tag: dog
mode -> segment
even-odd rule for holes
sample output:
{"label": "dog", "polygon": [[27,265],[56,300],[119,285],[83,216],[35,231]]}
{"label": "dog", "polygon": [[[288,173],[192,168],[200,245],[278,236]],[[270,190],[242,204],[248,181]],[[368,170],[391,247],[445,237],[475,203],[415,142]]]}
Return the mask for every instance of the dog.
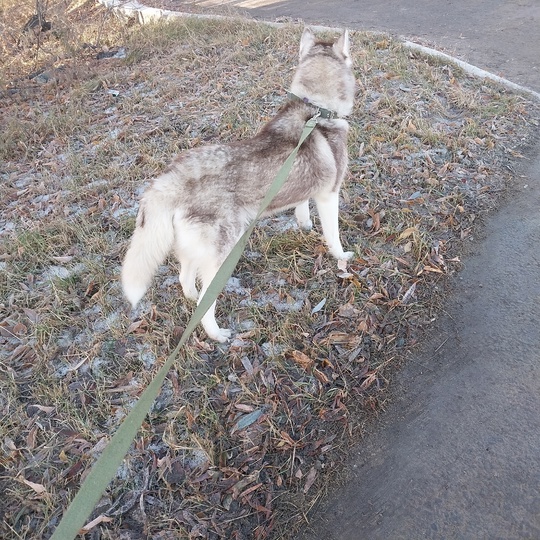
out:
{"label": "dog", "polygon": [[[157,269],[172,250],[180,263],[179,280],[186,298],[195,301],[202,297],[225,258],[256,216],[261,202],[281,166],[298,142],[306,121],[319,114],[316,127],[300,148],[287,181],[263,215],[268,216],[289,208],[295,208],[295,217],[300,227],[309,230],[312,226],[308,201],[313,198],[318,212],[324,237],[330,253],[339,260],[351,259],[353,253],[344,251],[340,240],[338,220],[340,187],[346,173],[348,161],[347,144],[348,124],[344,117],[351,114],[355,91],[355,81],[349,49],[349,36],[346,29],[335,42],[318,41],[310,29],[306,28],[301,36],[298,66],[293,77],[288,99],[274,117],[253,138],[232,143],[202,146],[181,153],[143,195],[136,221],[136,227],[122,266],[121,279],[125,296],[134,308],[145,293]],[[226,342],[231,336],[231,330],[220,328],[215,318],[215,302],[200,321],[208,336],[219,342]]]}

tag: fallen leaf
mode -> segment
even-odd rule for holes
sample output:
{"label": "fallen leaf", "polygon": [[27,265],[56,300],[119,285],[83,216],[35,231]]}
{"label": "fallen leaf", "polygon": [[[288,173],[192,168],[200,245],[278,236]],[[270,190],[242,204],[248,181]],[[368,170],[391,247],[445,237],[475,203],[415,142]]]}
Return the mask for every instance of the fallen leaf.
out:
{"label": "fallen leaf", "polygon": [[18,479],[32,489],[34,492],[38,494],[42,494],[46,492],[46,488],[41,484],[35,483],[27,480],[23,477],[21,475]]}
{"label": "fallen leaf", "polygon": [[369,208],[368,213],[371,216],[372,222],[371,228],[373,232],[375,232],[379,231],[380,227],[380,222],[381,216],[379,212],[375,212],[374,210],[370,209]]}
{"label": "fallen leaf", "polygon": [[254,374],[254,369],[252,364],[248,357],[242,357],[241,362],[246,371],[250,376]]}
{"label": "fallen leaf", "polygon": [[33,407],[37,408],[38,410],[46,413],[47,414],[53,413],[52,412],[56,409],[52,406],[44,406],[36,404],[33,404]]}
{"label": "fallen leaf", "polygon": [[80,528],[79,534],[85,534],[101,523],[107,523],[113,521],[113,518],[106,516],[102,514],[93,520],[88,523],[81,529]]}
{"label": "fallen leaf", "polygon": [[283,430],[279,432],[282,439],[278,444],[277,447],[281,446],[288,445],[291,447],[296,447],[297,445],[296,441],[295,441],[290,437],[286,431]]}
{"label": "fallen leaf", "polygon": [[[325,298],[319,302],[311,311],[311,315],[312,315],[318,312],[323,308],[326,303],[326,298]],[[342,261],[338,261],[338,266],[339,268],[339,263]]]}
{"label": "fallen leaf", "polygon": [[403,239],[409,238],[411,235],[415,235],[419,232],[417,228],[415,227],[410,227],[406,229],[399,235],[398,239],[402,240]]}
{"label": "fallen leaf", "polygon": [[57,262],[64,264],[70,262],[73,258],[73,256],[54,256],[51,258]]}
{"label": "fallen leaf", "polygon": [[405,293],[402,298],[401,303],[404,305],[408,304],[415,292],[416,288],[416,282],[414,282]]}
{"label": "fallen leaf", "polygon": [[100,289],[99,284],[95,283],[94,281],[90,281],[90,282],[87,287],[85,293],[85,297],[90,298],[94,296],[99,290]]}
{"label": "fallen leaf", "polygon": [[19,322],[20,323],[16,323],[13,327],[12,330],[15,335],[21,335],[26,334],[28,329],[27,328],[25,325]]}
{"label": "fallen leaf", "polygon": [[247,486],[258,479],[258,472],[249,475],[244,478],[236,483],[232,488],[233,498],[237,499],[240,493],[242,493]]}
{"label": "fallen leaf", "polygon": [[35,310],[27,308],[23,308],[23,311],[30,321],[30,322],[35,323],[39,322],[39,315]]}
{"label": "fallen leaf", "polygon": [[261,416],[265,412],[264,409],[257,409],[252,412],[244,416],[237,422],[233,428],[231,433],[244,429],[257,421]]}
{"label": "fallen leaf", "polygon": [[323,384],[328,384],[330,381],[328,377],[321,371],[315,368],[313,371],[313,375]]}
{"label": "fallen leaf", "polygon": [[145,321],[141,319],[142,320],[135,321],[131,323],[127,330],[127,333],[145,333],[146,323]]}
{"label": "fallen leaf", "polygon": [[36,437],[38,427],[39,426],[35,425],[30,429],[27,436],[26,437],[26,442],[27,448],[31,450],[35,447]]}
{"label": "fallen leaf", "polygon": [[444,272],[444,271],[438,268],[426,265],[425,265],[423,269],[423,271],[435,273],[439,273],[443,274]]}
{"label": "fallen leaf", "polygon": [[290,353],[294,362],[301,366],[304,370],[309,371],[313,368],[314,360],[306,355],[306,354],[300,351],[295,350]]}
{"label": "fallen leaf", "polygon": [[333,331],[328,334],[328,336],[322,341],[328,345],[335,344],[354,347],[358,345],[361,340],[359,336],[347,332]]}
{"label": "fallen leaf", "polygon": [[245,497],[262,486],[263,485],[262,481],[261,483],[258,483],[253,486],[252,486],[241,493],[239,494],[239,498]]}
{"label": "fallen leaf", "polygon": [[250,405],[239,403],[238,403],[234,405],[235,408],[243,412],[249,413],[254,411],[254,407]]}
{"label": "fallen leaf", "polygon": [[307,475],[306,480],[306,482],[303,489],[304,494],[308,494],[307,493],[314,483],[316,479],[318,473],[314,466],[312,467]]}
{"label": "fallen leaf", "polygon": [[4,444],[7,449],[11,451],[16,451],[18,450],[16,445],[12,439],[8,437],[5,437],[4,440]]}
{"label": "fallen leaf", "polygon": [[360,310],[356,309],[351,303],[346,303],[348,304],[341,305],[338,310],[338,313],[340,317],[349,318],[353,319],[352,318],[356,317],[360,314]]}

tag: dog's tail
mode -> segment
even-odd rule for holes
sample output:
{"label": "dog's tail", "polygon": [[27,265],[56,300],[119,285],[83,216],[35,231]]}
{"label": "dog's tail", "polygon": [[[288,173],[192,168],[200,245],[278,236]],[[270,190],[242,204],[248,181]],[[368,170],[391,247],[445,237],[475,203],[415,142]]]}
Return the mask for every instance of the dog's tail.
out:
{"label": "dog's tail", "polygon": [[122,266],[121,279],[124,294],[134,308],[148,288],[155,273],[173,247],[175,236],[173,219],[175,210],[171,202],[171,197],[162,191],[156,182],[153,187],[147,190],[142,199],[136,222],[136,227]]}

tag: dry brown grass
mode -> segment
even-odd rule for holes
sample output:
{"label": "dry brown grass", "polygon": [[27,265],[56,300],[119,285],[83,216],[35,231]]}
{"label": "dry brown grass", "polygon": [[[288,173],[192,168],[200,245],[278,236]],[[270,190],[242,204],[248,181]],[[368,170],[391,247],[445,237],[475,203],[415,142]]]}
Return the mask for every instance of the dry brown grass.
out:
{"label": "dry brown grass", "polygon": [[[239,333],[232,345],[217,346],[200,333],[184,351],[123,464],[95,512],[114,518],[93,530],[94,538],[291,538],[338,469],[351,438],[360,436],[363,423],[385,401],[386,377],[397,359],[417,342],[436,311],[447,275],[458,269],[463,246],[474,233],[478,217],[488,210],[513,176],[508,168],[538,126],[539,108],[525,98],[463,76],[457,69],[411,53],[390,39],[355,32],[352,41],[359,90],[350,137],[350,175],[343,194],[342,228],[344,245],[358,253],[346,273],[336,269],[318,234],[297,231],[288,215],[265,220],[258,227],[227,291],[218,304],[218,321]],[[67,3],[49,2],[50,31],[38,35],[19,32],[32,13],[31,7],[4,9],[0,153],[1,198],[0,410],[2,538],[47,538],[97,455],[173,345],[193,308],[182,300],[173,266],[164,267],[135,315],[126,310],[118,282],[119,268],[145,181],[164,168],[176,151],[210,141],[239,139],[255,132],[283,101],[294,66],[301,27],[275,29],[246,22],[183,21],[146,27],[125,25],[89,2],[71,10]],[[126,57],[97,60],[96,54],[124,49]]]}

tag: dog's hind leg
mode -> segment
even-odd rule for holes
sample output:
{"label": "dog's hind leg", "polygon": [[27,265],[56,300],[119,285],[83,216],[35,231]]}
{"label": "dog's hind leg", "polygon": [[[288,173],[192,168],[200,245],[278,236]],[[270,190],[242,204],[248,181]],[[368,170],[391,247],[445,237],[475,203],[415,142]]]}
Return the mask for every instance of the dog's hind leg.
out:
{"label": "dog's hind leg", "polygon": [[196,287],[197,265],[195,261],[186,257],[180,260],[181,268],[180,267],[179,280],[184,294],[186,298],[193,301],[197,301],[199,295]]}
{"label": "dog's hind leg", "polygon": [[179,279],[184,295],[188,300],[197,301],[198,297],[198,292],[196,286],[196,282],[198,266],[197,261],[197,254],[193,245],[195,243],[200,245],[199,235],[190,235],[185,232],[190,230],[179,220],[175,224],[175,231],[183,231],[183,234],[176,236],[175,243],[175,254],[180,266]]}
{"label": "dog's hind leg", "polygon": [[[210,338],[220,342],[225,342],[232,336],[232,330],[221,328],[219,327],[215,318],[215,312],[216,302],[214,302],[203,317],[201,322],[207,334]],[[209,260],[208,257],[199,267],[200,274],[202,285],[199,297],[199,304],[220,266],[220,263],[218,259]]]}
{"label": "dog's hind leg", "polygon": [[295,216],[298,224],[302,229],[307,230],[311,230],[313,225],[311,219],[310,220],[309,200],[307,200],[297,206],[295,210]]}
{"label": "dog's hind leg", "polygon": [[354,252],[344,252],[340,239],[339,232],[339,192],[330,192],[328,193],[321,193],[314,197],[322,227],[324,236],[330,252],[333,256],[340,260],[349,260],[354,254]]}

